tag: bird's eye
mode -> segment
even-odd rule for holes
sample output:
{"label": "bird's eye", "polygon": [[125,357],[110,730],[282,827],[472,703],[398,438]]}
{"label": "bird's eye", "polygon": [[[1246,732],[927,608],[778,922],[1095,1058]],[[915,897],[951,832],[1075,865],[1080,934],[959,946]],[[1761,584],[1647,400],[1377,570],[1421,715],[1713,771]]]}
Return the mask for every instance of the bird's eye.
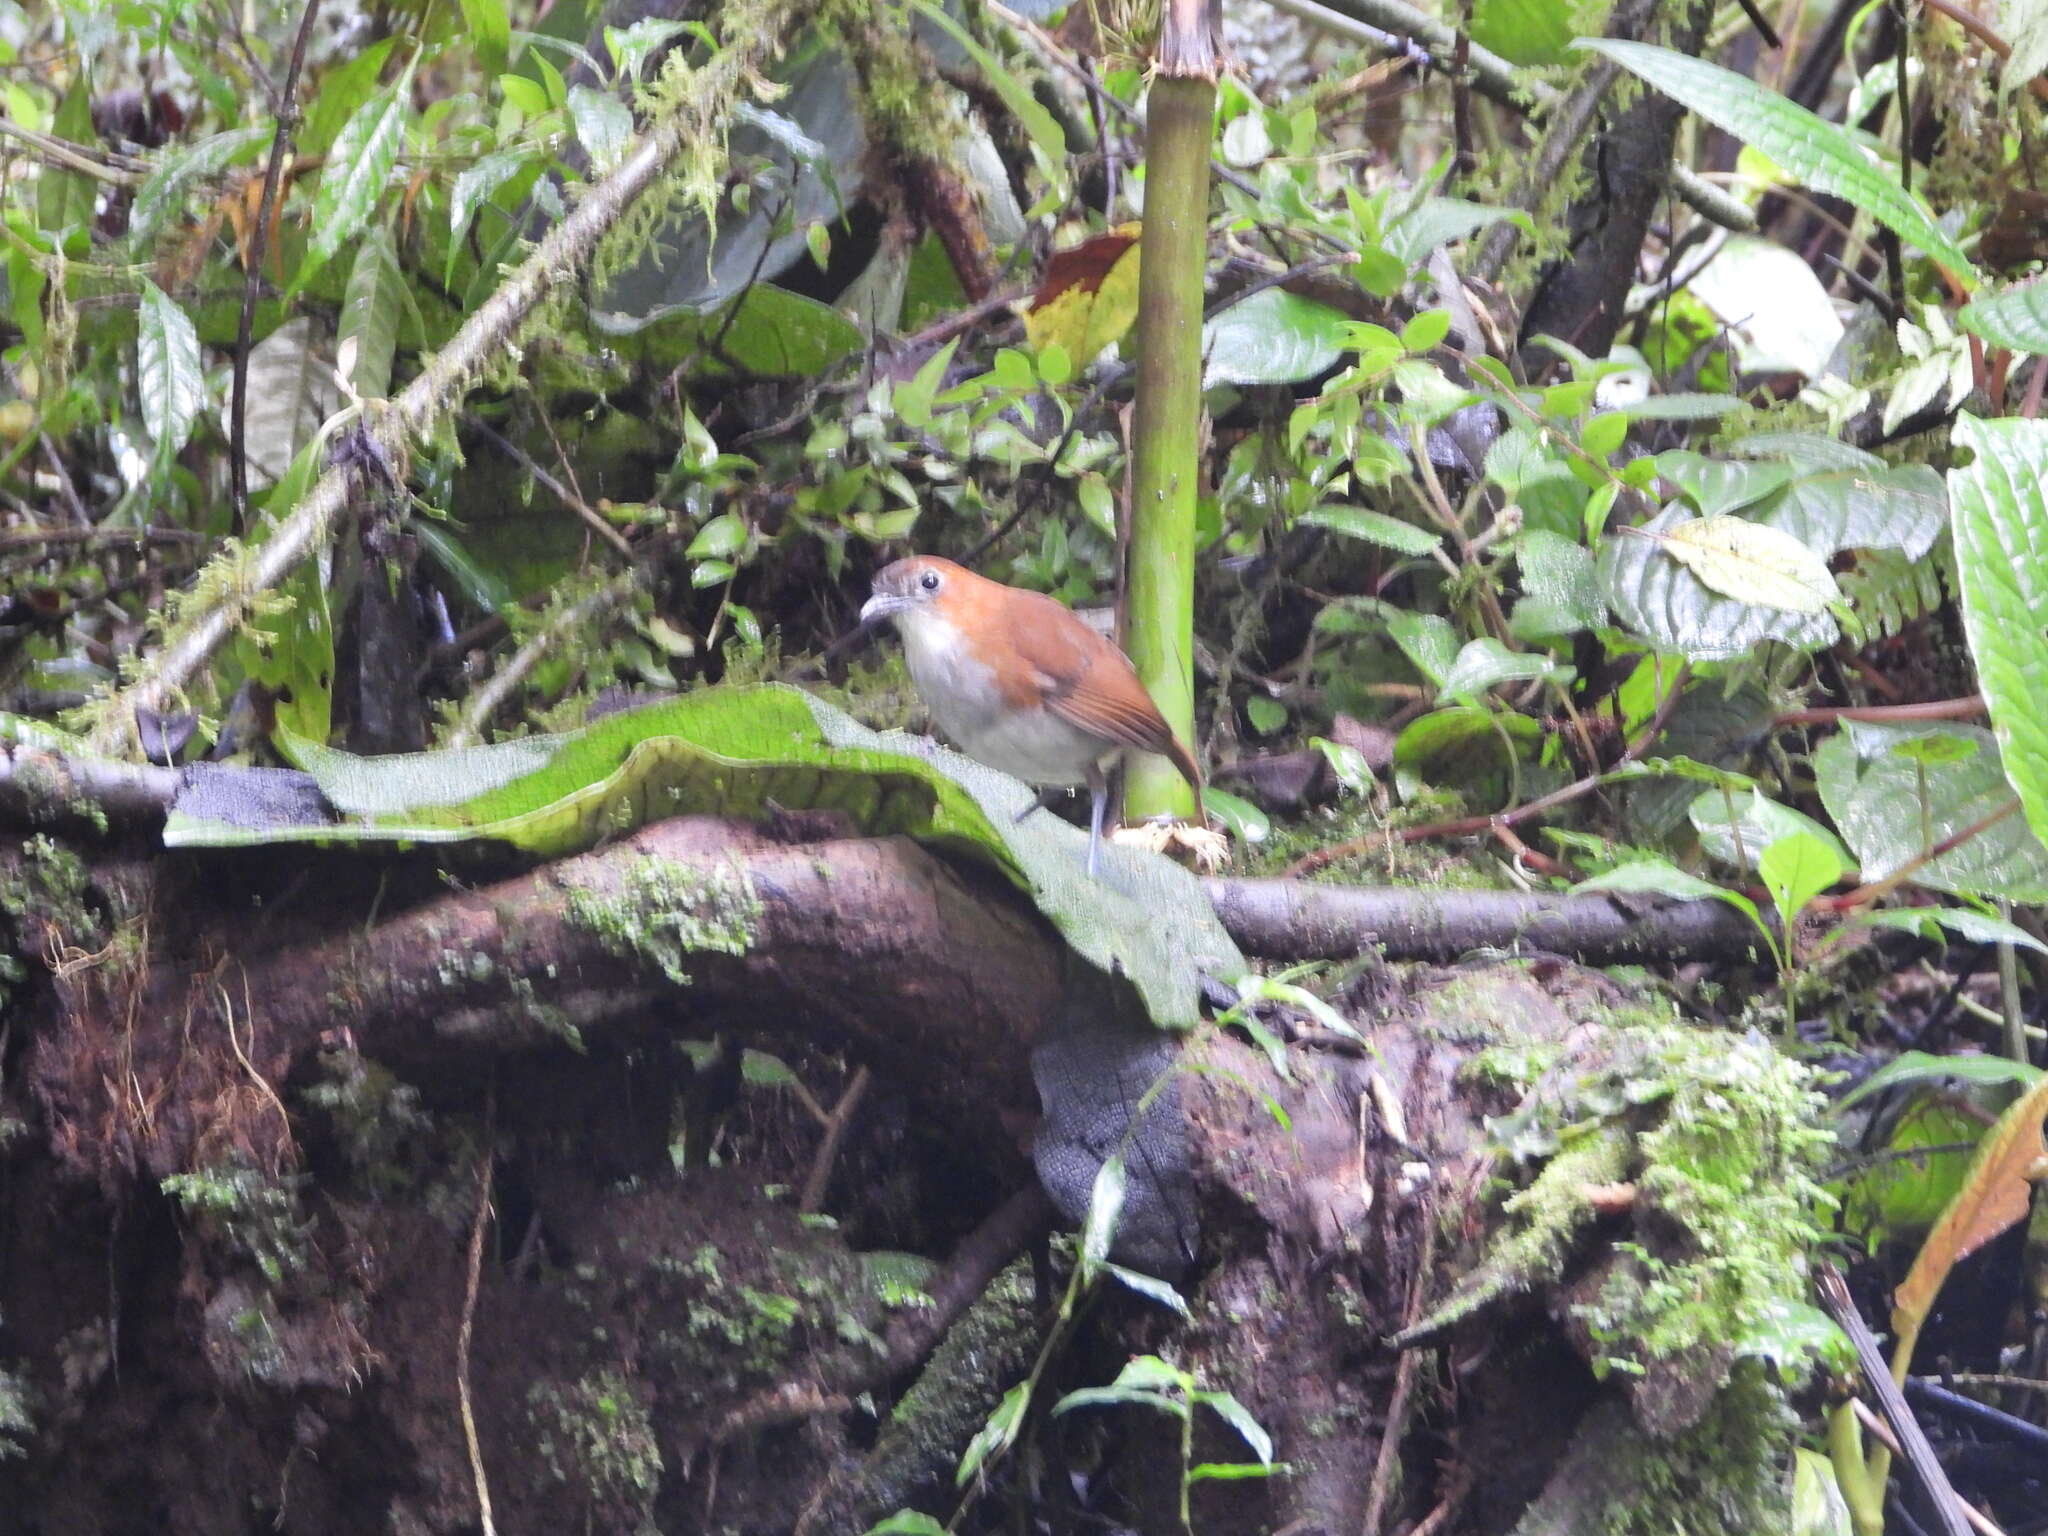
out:
{"label": "bird's eye", "polygon": [[919,585],[927,592],[936,591],[941,584],[941,577],[936,571],[926,571],[919,577]]}

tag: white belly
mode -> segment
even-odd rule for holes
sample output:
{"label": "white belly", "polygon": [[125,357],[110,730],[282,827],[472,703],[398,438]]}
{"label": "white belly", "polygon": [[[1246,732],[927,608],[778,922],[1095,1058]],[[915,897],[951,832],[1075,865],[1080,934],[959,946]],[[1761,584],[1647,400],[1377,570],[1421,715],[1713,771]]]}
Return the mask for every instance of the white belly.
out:
{"label": "white belly", "polygon": [[1044,709],[1022,713],[1004,707],[991,670],[966,652],[957,628],[934,614],[918,613],[899,623],[907,667],[940,733],[965,755],[1033,785],[1062,786],[1084,783],[1090,768],[1117,756],[1119,751]]}

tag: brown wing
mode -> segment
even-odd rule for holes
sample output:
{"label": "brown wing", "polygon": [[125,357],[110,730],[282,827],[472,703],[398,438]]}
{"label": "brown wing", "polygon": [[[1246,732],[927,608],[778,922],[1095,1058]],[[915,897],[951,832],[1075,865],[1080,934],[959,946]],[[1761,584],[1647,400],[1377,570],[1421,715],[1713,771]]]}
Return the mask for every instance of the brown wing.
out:
{"label": "brown wing", "polygon": [[1019,652],[1045,685],[1044,706],[1070,723],[1131,747],[1165,756],[1199,793],[1202,781],[1198,765],[1173,734],[1125,654],[1050,597],[1020,592],[1015,596],[1030,600],[1015,610],[1028,619],[1016,627]]}

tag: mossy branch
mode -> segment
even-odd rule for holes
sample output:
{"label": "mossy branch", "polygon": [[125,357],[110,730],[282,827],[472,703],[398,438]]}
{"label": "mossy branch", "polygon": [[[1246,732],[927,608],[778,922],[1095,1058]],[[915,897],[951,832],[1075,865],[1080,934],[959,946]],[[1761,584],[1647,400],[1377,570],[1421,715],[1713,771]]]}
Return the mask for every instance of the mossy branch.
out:
{"label": "mossy branch", "polygon": [[[615,171],[589,187],[570,212],[504,281],[397,397],[364,416],[364,431],[393,463],[403,463],[406,445],[429,434],[459,407],[467,390],[504,357],[533,311],[588,265],[600,242],[630,208],[687,154],[722,157],[722,124],[741,92],[759,82],[761,67],[779,55],[786,39],[811,13],[799,0],[760,0],[722,48],[692,74],[686,90],[658,117]],[[164,712],[252,612],[256,600],[323,547],[347,509],[349,471],[338,466],[325,472],[288,516],[252,551],[229,550],[198,577],[212,599],[182,621],[129,685],[95,704],[88,744],[95,753],[117,755],[134,747],[137,711]]]}

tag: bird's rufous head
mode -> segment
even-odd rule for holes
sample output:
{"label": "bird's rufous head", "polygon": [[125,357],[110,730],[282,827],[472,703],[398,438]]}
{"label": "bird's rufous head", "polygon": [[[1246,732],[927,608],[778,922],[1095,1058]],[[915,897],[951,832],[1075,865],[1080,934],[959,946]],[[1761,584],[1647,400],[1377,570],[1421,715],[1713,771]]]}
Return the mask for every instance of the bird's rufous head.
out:
{"label": "bird's rufous head", "polygon": [[864,623],[943,608],[955,595],[954,588],[967,588],[978,579],[953,562],[937,556],[913,556],[893,562],[876,575],[871,596],[861,610],[860,619]]}

